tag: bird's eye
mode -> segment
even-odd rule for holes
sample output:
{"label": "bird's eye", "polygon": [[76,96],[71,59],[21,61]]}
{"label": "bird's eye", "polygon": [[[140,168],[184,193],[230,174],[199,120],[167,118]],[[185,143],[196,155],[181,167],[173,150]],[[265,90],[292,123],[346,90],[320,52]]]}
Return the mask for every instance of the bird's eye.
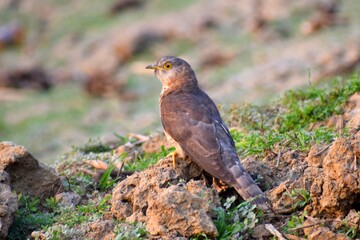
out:
{"label": "bird's eye", "polygon": [[163,65],[164,69],[169,70],[173,67],[173,64],[171,62],[167,62]]}

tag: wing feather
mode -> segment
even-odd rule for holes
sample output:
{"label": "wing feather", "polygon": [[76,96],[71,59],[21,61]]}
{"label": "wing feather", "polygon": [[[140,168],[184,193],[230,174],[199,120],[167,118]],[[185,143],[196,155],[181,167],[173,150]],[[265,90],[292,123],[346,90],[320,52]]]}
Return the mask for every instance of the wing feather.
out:
{"label": "wing feather", "polygon": [[186,92],[178,91],[162,97],[160,101],[162,122],[165,132],[170,135],[191,158],[195,162],[203,169],[213,176],[235,187],[235,188],[244,199],[256,198],[252,201],[260,206],[259,208],[268,209],[267,199],[261,190],[246,171],[240,162],[236,153],[234,142],[227,127],[221,118],[216,106],[210,98],[202,91],[199,89],[194,92]]}
{"label": "wing feather", "polygon": [[237,180],[229,173],[229,167],[235,164],[237,157],[234,147],[234,143],[226,126],[223,122],[217,109],[215,104],[205,93],[200,90],[200,93],[194,94],[191,92],[178,92],[164,97],[161,102],[162,123],[165,130],[181,147],[198,165],[213,176],[231,184]]}

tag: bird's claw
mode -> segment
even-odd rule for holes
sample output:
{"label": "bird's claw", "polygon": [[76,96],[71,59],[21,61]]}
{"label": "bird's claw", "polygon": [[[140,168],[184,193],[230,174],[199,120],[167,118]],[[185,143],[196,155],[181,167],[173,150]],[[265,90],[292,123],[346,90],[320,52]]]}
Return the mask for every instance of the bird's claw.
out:
{"label": "bird's claw", "polygon": [[176,157],[178,154],[176,150],[172,152],[167,155],[167,157],[171,157],[170,156],[172,157],[173,167],[175,170],[176,168]]}
{"label": "bird's claw", "polygon": [[176,159],[177,153],[178,152],[174,151],[172,156],[173,164],[173,168],[176,169]]}

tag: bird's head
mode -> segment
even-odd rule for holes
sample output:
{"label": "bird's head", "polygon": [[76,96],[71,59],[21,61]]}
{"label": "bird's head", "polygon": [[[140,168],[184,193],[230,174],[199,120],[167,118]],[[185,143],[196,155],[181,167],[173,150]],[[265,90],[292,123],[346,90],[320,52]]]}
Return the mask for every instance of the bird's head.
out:
{"label": "bird's head", "polygon": [[192,68],[187,62],[182,59],[176,57],[170,56],[165,56],[160,59],[154,64],[149,65],[145,68],[149,69],[153,69],[157,78],[161,81],[163,86],[163,90],[174,89],[182,87],[197,87],[197,82],[195,74]]}

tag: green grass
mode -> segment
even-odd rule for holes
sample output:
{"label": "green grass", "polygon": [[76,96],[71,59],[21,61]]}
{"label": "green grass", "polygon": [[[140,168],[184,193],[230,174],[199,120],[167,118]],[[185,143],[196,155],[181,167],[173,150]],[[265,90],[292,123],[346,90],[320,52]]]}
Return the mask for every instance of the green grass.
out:
{"label": "green grass", "polygon": [[31,198],[31,197],[20,194],[18,196],[19,208],[16,213],[14,221],[9,230],[8,237],[9,240],[19,240],[26,239],[27,235],[28,237],[32,231],[52,225],[54,222],[54,214],[46,211],[39,210],[39,207],[41,207],[40,200],[35,198]]}
{"label": "green grass", "polygon": [[75,192],[81,196],[83,196],[90,190],[95,190],[96,186],[92,179],[93,178],[89,175],[80,172],[78,173],[69,175],[65,174],[61,174],[61,176],[65,177],[65,180],[63,184],[66,190],[68,191]]}
{"label": "green grass", "polygon": [[61,209],[59,214],[55,215],[54,220],[57,224],[61,224],[65,225],[70,228],[77,224],[86,223],[101,218],[105,213],[109,212],[111,206],[109,202],[111,198],[111,195],[107,195],[102,198],[99,196],[97,201],[93,200],[84,205],[78,205],[73,209],[67,208]]}
{"label": "green grass", "polygon": [[[237,127],[231,131],[238,151],[242,158],[251,155],[266,155],[269,151],[273,151],[275,147],[280,148],[289,148],[304,151],[308,151],[313,143],[320,144],[326,144],[331,142],[336,138],[340,136],[338,130],[324,126],[322,126],[312,129],[311,124],[327,120],[330,116],[343,113],[343,109],[348,97],[360,90],[360,75],[354,75],[347,79],[338,79],[324,88],[317,88],[312,86],[306,90],[290,91],[286,92],[284,96],[271,105],[265,106],[258,106],[250,105],[243,107],[233,107],[225,114],[230,126]],[[347,134],[346,128],[343,134]]]}
{"label": "green grass", "polygon": [[99,139],[95,138],[90,138],[87,143],[86,142],[84,146],[76,147],[77,146],[73,146],[73,151],[79,151],[85,153],[83,154],[92,153],[97,153],[108,152],[112,150],[109,146],[102,143]]}
{"label": "green grass", "polygon": [[112,180],[111,173],[115,168],[115,166],[111,165],[110,165],[103,174],[100,178],[99,181],[98,186],[100,189],[100,191],[104,191],[111,188],[115,186],[118,181],[118,179],[117,178],[113,179]]}
{"label": "green grass", "polygon": [[295,230],[297,231],[291,230],[298,227],[302,227],[305,220],[305,216],[307,215],[307,212],[305,211],[302,212],[296,213],[290,216],[288,220],[287,221],[285,226],[283,226],[281,230],[284,232],[293,234],[297,236],[302,235],[303,235],[302,230]]}
{"label": "green grass", "polygon": [[[123,133],[128,131],[126,127],[127,122],[121,117],[123,110],[120,102],[115,99],[103,99],[101,100],[88,97],[82,90],[73,85],[66,85],[41,94],[32,94],[24,95],[24,99],[18,102],[6,103],[0,104],[0,141],[11,141],[24,146],[32,152],[40,160],[49,164],[53,164],[56,158],[61,152],[65,152],[70,150],[71,145],[80,145],[86,142],[88,138],[101,136],[104,132],[112,133],[119,132]],[[112,109],[120,109],[116,112]]]}
{"label": "green grass", "polygon": [[161,151],[160,152],[152,153],[146,153],[144,154],[139,156],[136,160],[126,164],[125,164],[124,168],[128,171],[139,171],[147,169],[150,166],[155,164],[161,159],[165,157],[170,153],[176,149],[174,148],[165,149],[162,145]]}
{"label": "green grass", "polygon": [[311,200],[310,193],[305,189],[292,189],[291,192],[289,192],[283,193],[286,195],[292,198],[293,204],[293,208],[294,210],[301,209],[311,202]]}
{"label": "green grass", "polygon": [[274,150],[276,146],[278,147],[296,149],[302,151],[308,151],[313,143],[320,144],[324,144],[332,142],[338,135],[335,130],[326,127],[322,127],[312,131],[308,131],[303,129],[294,131],[295,130],[290,130],[286,132],[282,133],[276,130],[270,130],[262,132],[257,131],[253,131],[245,135],[243,132],[235,130],[231,130],[231,133],[235,141],[235,145],[239,154],[243,157],[254,155],[259,155],[264,156],[270,151]]}
{"label": "green grass", "polygon": [[118,226],[116,227],[114,232],[116,236],[116,240],[126,240],[130,239],[135,240],[146,239],[149,237],[149,233],[147,232],[146,227],[144,224],[140,223],[134,223],[132,224],[128,224],[127,226],[123,227]]}
{"label": "green grass", "polygon": [[348,97],[357,92],[360,91],[360,75],[354,75],[347,79],[338,79],[331,84],[330,87],[322,88],[310,87],[309,89],[300,91],[288,91],[283,98],[282,103],[285,109],[279,117],[278,125],[282,125],[279,130],[283,132],[294,128],[294,130],[309,127],[310,123],[318,122],[326,119],[335,114],[341,114]]}
{"label": "green grass", "polygon": [[8,236],[9,240],[18,240],[27,239],[33,231],[37,231],[42,230],[48,239],[68,239],[71,234],[67,236],[63,236],[62,233],[68,232],[69,233],[75,225],[80,225],[102,218],[104,214],[109,212],[111,206],[109,202],[111,198],[111,195],[103,195],[101,192],[93,191],[91,199],[86,202],[73,207],[74,208],[60,207],[58,203],[53,197],[49,198],[44,202],[40,202],[39,199],[26,196],[20,194],[18,198],[20,206],[16,214],[13,224],[9,230],[9,234]]}
{"label": "green grass", "polygon": [[262,212],[257,212],[255,209],[255,205],[249,203],[245,201],[236,206],[232,206],[236,198],[234,196],[225,200],[224,207],[216,208],[217,217],[214,221],[215,226],[216,226],[218,231],[218,235],[217,239],[248,239],[252,231],[262,214]]}
{"label": "green grass", "polygon": [[[359,226],[357,224],[357,227],[354,223],[350,224],[345,220],[343,220],[339,229],[337,232],[339,233],[343,233],[344,234],[351,239],[358,239],[360,236],[360,232],[358,230]],[[360,216],[360,211],[357,211],[358,215]]]}

